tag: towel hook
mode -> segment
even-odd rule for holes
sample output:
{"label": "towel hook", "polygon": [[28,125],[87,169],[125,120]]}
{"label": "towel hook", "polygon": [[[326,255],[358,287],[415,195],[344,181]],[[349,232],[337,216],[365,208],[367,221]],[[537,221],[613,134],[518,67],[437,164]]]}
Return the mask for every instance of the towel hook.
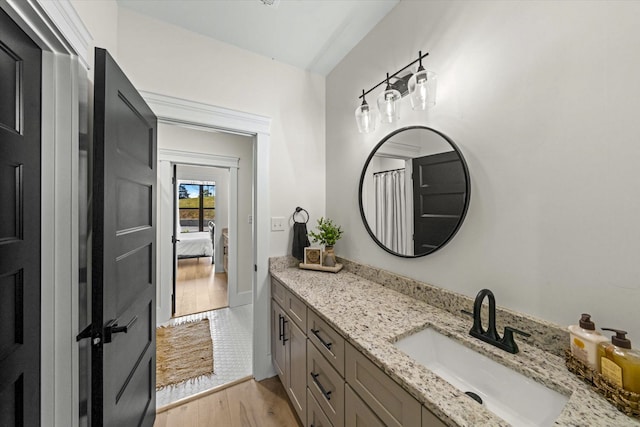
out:
{"label": "towel hook", "polygon": [[296,219],[296,214],[300,214],[303,218],[304,220],[304,216],[300,213],[303,212],[306,214],[306,220],[302,222],[306,223],[304,224],[308,223],[309,219],[309,215],[307,211],[304,209],[300,207],[296,207],[295,210],[295,211],[292,216],[294,221],[294,222],[298,222]]}

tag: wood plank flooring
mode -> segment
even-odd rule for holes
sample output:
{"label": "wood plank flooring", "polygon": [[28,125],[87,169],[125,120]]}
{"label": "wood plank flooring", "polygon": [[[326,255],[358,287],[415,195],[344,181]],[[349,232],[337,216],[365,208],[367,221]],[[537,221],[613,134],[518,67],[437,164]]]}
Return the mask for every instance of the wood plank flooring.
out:
{"label": "wood plank flooring", "polygon": [[227,278],[225,273],[215,273],[215,266],[211,264],[211,257],[184,259],[178,260],[178,268],[176,282],[176,312],[173,317],[177,317],[221,308],[228,306],[228,293]]}
{"label": "wood plank flooring", "polygon": [[252,379],[157,414],[154,427],[298,427],[302,427],[297,418],[278,376],[258,382]]}

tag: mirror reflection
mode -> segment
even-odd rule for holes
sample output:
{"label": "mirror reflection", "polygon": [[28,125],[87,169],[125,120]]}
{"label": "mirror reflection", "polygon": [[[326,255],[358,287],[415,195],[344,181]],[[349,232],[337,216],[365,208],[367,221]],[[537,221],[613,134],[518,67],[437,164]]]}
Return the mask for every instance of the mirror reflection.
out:
{"label": "mirror reflection", "polygon": [[420,126],[413,126],[395,131],[383,139],[373,150],[364,166],[360,182],[360,209],[365,227],[376,243],[390,253],[405,257],[419,257],[434,252],[443,246],[455,235],[463,220],[468,207],[470,182],[466,164],[456,145],[445,135],[431,128]]}

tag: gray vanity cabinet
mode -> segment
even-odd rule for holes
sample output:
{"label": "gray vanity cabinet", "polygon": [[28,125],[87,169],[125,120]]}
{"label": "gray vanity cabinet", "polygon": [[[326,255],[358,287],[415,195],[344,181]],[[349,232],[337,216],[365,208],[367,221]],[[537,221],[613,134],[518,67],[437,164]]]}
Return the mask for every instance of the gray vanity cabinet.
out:
{"label": "gray vanity cabinet", "polygon": [[345,425],[352,427],[386,427],[385,425],[365,403],[358,396],[351,388],[348,384],[345,388]]}
{"label": "gray vanity cabinet", "polygon": [[360,352],[355,349],[352,345],[347,343],[346,348],[346,364],[345,368],[346,380],[349,385],[372,410],[385,425],[396,427],[421,427],[421,404]]}
{"label": "gray vanity cabinet", "polygon": [[422,427],[447,427],[445,423],[444,423],[432,413],[423,406],[422,409]]}
{"label": "gray vanity cabinet", "polygon": [[271,343],[273,364],[300,419],[308,427],[375,427],[380,426],[401,427],[441,427],[445,425],[399,385],[346,340],[315,312],[277,280],[271,279]]}
{"label": "gray vanity cabinet", "polygon": [[333,427],[331,423],[326,415],[315,398],[311,393],[311,391],[307,388],[307,421],[306,426],[313,427]]}
{"label": "gray vanity cabinet", "polygon": [[344,427],[344,380],[310,340],[307,347],[307,365],[308,377],[307,384],[310,391],[330,421],[333,427]]}
{"label": "gray vanity cabinet", "polygon": [[[271,321],[271,328],[272,338],[271,343],[273,364],[300,420],[306,420],[306,352],[307,339],[304,331],[306,327],[306,307],[303,303],[304,315],[298,309],[301,301],[294,296],[277,281],[272,280]],[[285,309],[277,301],[283,301]],[[302,329],[297,325],[303,325]]]}
{"label": "gray vanity cabinet", "polygon": [[282,341],[284,333],[283,319],[286,319],[284,311],[274,300],[272,300],[271,309],[271,337],[272,335],[271,345],[272,363],[283,385],[286,384],[286,345],[284,345]]}

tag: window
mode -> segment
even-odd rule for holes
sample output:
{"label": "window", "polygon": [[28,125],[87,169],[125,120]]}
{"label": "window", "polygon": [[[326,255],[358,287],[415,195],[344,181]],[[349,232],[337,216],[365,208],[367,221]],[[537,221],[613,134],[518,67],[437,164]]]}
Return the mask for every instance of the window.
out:
{"label": "window", "polygon": [[207,226],[208,222],[215,220],[215,183],[207,182],[179,181],[178,192],[178,202],[180,226],[182,232],[195,232],[208,230]]}

